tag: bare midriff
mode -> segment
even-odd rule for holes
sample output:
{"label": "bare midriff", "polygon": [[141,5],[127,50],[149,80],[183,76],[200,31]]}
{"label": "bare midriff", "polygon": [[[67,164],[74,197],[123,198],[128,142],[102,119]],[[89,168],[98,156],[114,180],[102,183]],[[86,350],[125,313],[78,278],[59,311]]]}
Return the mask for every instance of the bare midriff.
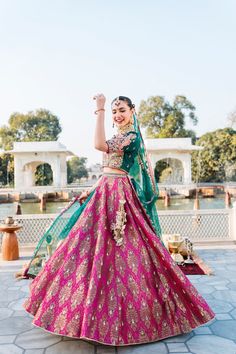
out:
{"label": "bare midriff", "polygon": [[103,172],[108,173],[115,173],[124,174],[128,174],[124,171],[119,169],[107,167],[104,167],[103,170]]}

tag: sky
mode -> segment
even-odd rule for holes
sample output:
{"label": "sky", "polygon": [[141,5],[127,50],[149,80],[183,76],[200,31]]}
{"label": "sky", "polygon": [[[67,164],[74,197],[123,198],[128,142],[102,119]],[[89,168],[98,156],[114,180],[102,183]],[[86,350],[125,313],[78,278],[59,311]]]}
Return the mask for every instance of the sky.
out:
{"label": "sky", "polygon": [[106,97],[106,135],[108,139],[115,132],[112,127],[110,103],[113,98],[119,95],[129,96],[138,107],[141,101],[153,95],[161,95],[171,102],[176,94],[185,95],[195,106],[199,122],[196,128],[187,123],[187,128],[194,128],[198,136],[210,131],[227,126],[227,115],[236,108],[236,0],[230,0],[64,0],[0,0],[0,126],[6,123],[13,112],[25,113],[41,108],[47,109],[59,117],[63,130],[58,140],[79,156],[88,157],[88,165],[101,161],[101,153],[96,151],[93,146],[94,132],[96,116],[94,115],[95,103],[92,98],[94,94],[103,93]]}

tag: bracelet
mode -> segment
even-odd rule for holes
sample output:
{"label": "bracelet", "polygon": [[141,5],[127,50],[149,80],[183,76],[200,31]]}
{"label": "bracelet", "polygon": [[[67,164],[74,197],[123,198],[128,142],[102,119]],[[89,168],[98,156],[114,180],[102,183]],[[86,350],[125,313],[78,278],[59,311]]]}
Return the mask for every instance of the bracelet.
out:
{"label": "bracelet", "polygon": [[93,113],[98,114],[99,111],[106,111],[104,110],[106,109],[102,108],[97,110]]}

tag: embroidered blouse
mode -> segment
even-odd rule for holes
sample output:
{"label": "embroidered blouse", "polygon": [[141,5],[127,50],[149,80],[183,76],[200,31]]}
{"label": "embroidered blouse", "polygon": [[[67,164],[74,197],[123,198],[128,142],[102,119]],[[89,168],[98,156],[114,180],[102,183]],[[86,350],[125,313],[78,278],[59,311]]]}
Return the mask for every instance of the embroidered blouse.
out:
{"label": "embroidered blouse", "polygon": [[109,140],[106,141],[108,148],[108,152],[103,154],[103,167],[109,167],[124,170],[128,173],[134,162],[134,159],[138,152],[140,144],[139,139],[135,131],[130,131],[126,132],[122,132],[115,135]]}

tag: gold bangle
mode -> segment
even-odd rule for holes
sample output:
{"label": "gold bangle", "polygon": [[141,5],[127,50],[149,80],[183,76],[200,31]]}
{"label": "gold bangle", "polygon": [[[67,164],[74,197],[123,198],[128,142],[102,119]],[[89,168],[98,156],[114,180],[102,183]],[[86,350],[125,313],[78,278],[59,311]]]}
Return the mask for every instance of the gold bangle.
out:
{"label": "gold bangle", "polygon": [[99,111],[106,111],[104,110],[106,109],[102,108],[97,110],[93,113],[98,114]]}

